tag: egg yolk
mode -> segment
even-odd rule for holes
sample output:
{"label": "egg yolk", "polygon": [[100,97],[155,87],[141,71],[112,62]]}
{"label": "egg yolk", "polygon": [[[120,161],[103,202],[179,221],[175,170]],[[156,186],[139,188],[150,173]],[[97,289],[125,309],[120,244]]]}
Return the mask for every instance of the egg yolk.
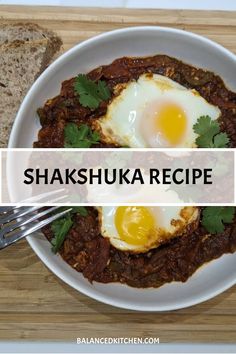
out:
{"label": "egg yolk", "polygon": [[153,215],[149,209],[145,207],[122,206],[117,208],[114,218],[116,228],[119,235],[120,239],[132,245],[146,245],[151,237],[151,234],[155,227],[155,220]]}
{"label": "egg yolk", "polygon": [[162,136],[172,147],[178,144],[182,141],[186,131],[187,125],[187,118],[185,113],[181,107],[173,103],[169,103],[161,106],[158,110],[155,115],[155,128],[156,132]]}

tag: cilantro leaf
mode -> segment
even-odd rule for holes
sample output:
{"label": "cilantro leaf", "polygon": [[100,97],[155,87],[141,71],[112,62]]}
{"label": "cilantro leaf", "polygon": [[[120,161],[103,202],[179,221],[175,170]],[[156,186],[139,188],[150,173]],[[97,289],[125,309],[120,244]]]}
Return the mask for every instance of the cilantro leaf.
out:
{"label": "cilantro leaf", "polygon": [[196,138],[195,143],[196,141],[197,146],[203,148],[203,147],[208,148],[213,148],[213,146],[210,140],[209,141],[209,137],[208,134],[203,134],[205,135],[202,135]]}
{"label": "cilantro leaf", "polygon": [[88,125],[84,124],[80,125],[79,127],[74,123],[69,123],[65,126],[64,131],[64,147],[67,148],[88,148],[92,146],[93,144],[97,144],[100,140],[100,136],[98,132],[94,131],[92,131],[90,127]]}
{"label": "cilantro leaf", "polygon": [[206,207],[203,211],[202,224],[208,232],[209,232],[213,234],[218,233],[220,233],[224,231],[224,223],[231,223],[233,220],[235,212],[235,207]]}
{"label": "cilantro leaf", "polygon": [[[71,217],[74,214],[78,213],[82,216],[87,216],[88,213],[86,208],[82,206],[75,206],[77,207],[72,207],[72,209],[68,214],[61,218],[53,221],[51,225],[51,228],[53,232],[54,236],[52,240],[51,241],[52,247],[52,251],[53,253],[57,253],[60,249],[61,248],[66,237],[73,224],[73,221]],[[60,212],[64,210],[68,209],[68,207],[62,207],[58,209]]]}
{"label": "cilantro leaf", "polygon": [[87,216],[88,214],[88,212],[86,208],[82,206],[75,206],[77,207],[72,207],[72,209],[70,213],[74,214],[77,213],[78,213],[82,216]]}
{"label": "cilantro leaf", "polygon": [[226,147],[229,143],[229,139],[226,133],[221,133],[217,134],[214,138],[214,147],[217,148],[222,148]]}
{"label": "cilantro leaf", "polygon": [[51,241],[52,247],[52,251],[53,253],[57,253],[61,247],[64,241],[66,236],[73,224],[73,222],[70,215],[68,215],[52,222],[51,226],[54,236],[54,237]]}
{"label": "cilantro leaf", "polygon": [[89,128],[87,125],[82,126],[81,125],[79,130],[77,126],[75,123],[69,123],[65,126],[64,131],[64,135],[66,144],[72,145],[76,144],[78,140],[83,140],[86,135]]}
{"label": "cilantro leaf", "polygon": [[93,141],[98,142],[100,141],[100,135],[97,131],[93,131],[91,134],[91,137]]}
{"label": "cilantro leaf", "polygon": [[213,135],[213,136],[218,133],[220,132],[219,126],[217,122],[218,121],[213,120],[208,116],[200,116],[202,117],[198,118],[197,123],[193,126],[195,133],[199,134],[200,135],[206,134],[210,130]]}
{"label": "cilantro leaf", "polygon": [[208,116],[200,116],[202,117],[198,118],[197,122],[193,127],[194,132],[199,135],[196,139],[196,143],[198,147],[205,148],[222,148],[227,147],[228,143],[229,143],[229,139],[226,133],[221,133],[220,130],[220,126],[218,122],[218,121],[210,119],[212,118]]}
{"label": "cilantro leaf", "polygon": [[[77,206],[73,207],[67,206],[65,207],[61,207],[59,210],[60,212],[69,209],[67,208],[71,208],[70,212],[68,213],[73,214],[79,213],[82,216],[87,216],[88,214],[88,212],[86,208],[82,206]],[[58,213],[58,210],[57,211]]]}
{"label": "cilantro leaf", "polygon": [[232,223],[234,216],[235,211],[235,207],[227,207],[223,208],[223,209],[221,213],[223,222],[226,223]]}
{"label": "cilantro leaf", "polygon": [[97,83],[99,95],[102,100],[108,100],[110,97],[111,96],[110,91],[107,85],[106,85],[105,81],[99,80],[98,81],[98,85]]}
{"label": "cilantro leaf", "polygon": [[94,97],[90,94],[91,95],[85,94],[81,94],[79,100],[80,104],[84,107],[89,107],[91,109],[95,109],[99,106],[100,100],[101,99],[96,99],[96,97]]}
{"label": "cilantro leaf", "polygon": [[97,83],[87,78],[87,76],[83,74],[80,74],[76,77],[74,87],[75,91],[79,96],[79,101],[83,107],[88,107],[91,109],[97,109],[100,103],[101,102],[109,99],[111,95],[108,87],[104,81],[98,80],[98,82]]}

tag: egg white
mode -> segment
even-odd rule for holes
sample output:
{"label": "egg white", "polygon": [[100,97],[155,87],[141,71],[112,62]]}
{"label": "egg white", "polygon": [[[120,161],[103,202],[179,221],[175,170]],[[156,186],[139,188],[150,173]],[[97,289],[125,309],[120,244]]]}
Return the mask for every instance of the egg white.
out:
{"label": "egg white", "polygon": [[[118,84],[113,90],[119,92],[108,106],[106,114],[102,117],[96,120],[95,127],[101,131],[103,140],[108,143],[114,143],[123,146],[127,146],[135,148],[156,147],[156,148],[177,147],[184,147],[188,148],[195,147],[195,140],[197,136],[193,130],[193,126],[201,115],[208,115],[214,120],[218,118],[221,113],[218,107],[210,104],[194,90],[188,89],[167,77],[155,74],[142,74],[137,81],[133,81],[123,84]],[[167,141],[159,136],[153,131],[152,122],[152,118],[155,113],[164,103],[165,105],[172,104],[179,106],[185,114],[187,118],[187,127],[184,133],[184,137],[178,145],[173,146]]]}

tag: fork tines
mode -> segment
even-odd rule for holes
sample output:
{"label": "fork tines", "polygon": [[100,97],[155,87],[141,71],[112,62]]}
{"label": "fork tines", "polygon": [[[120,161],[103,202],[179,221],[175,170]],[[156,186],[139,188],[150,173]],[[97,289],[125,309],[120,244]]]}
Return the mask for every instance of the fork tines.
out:
{"label": "fork tines", "polygon": [[[30,234],[38,230],[64,215],[69,212],[72,208],[69,208],[60,212],[54,213],[60,207],[56,206],[50,207],[46,209],[42,209],[42,207],[36,206],[28,206],[20,207],[14,206],[16,207],[0,207],[0,222],[1,226],[0,233],[0,249],[4,248]],[[46,218],[44,217],[49,214],[53,214]]]}

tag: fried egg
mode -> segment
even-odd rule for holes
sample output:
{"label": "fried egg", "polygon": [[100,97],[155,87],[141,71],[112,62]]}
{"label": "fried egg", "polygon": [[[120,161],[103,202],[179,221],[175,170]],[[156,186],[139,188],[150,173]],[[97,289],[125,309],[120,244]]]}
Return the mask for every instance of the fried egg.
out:
{"label": "fried egg", "polygon": [[167,77],[155,74],[142,74],[137,81],[133,81],[116,85],[114,89],[115,97],[108,106],[106,114],[102,117],[95,121],[95,129],[100,130],[103,140],[107,143],[113,143],[123,146],[128,146],[132,148],[140,148],[151,147],[155,148],[182,147],[189,148],[196,147],[195,140],[197,136],[194,132],[193,127],[199,117],[204,115],[208,115],[215,121],[221,113],[218,107],[210,104],[195,90],[188,89]]}
{"label": "fried egg", "polygon": [[101,235],[106,238],[109,238],[111,244],[116,248],[122,251],[129,251],[135,253],[144,253],[165,243],[173,238],[182,236],[193,232],[198,226],[200,212],[198,207],[183,207],[179,206],[163,207],[126,206],[114,207],[110,206],[98,208],[101,231]]}

